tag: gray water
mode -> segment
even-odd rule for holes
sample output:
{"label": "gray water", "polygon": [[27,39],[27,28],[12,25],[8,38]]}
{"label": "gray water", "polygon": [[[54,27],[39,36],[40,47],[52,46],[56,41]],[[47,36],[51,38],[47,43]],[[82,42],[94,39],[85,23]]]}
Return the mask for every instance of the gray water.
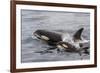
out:
{"label": "gray water", "polygon": [[[57,51],[55,50],[53,50],[53,53],[49,53],[43,54],[37,53],[37,51],[42,51],[48,49],[49,46],[45,43],[44,42],[37,39],[33,34],[33,32],[39,29],[43,29],[57,32],[64,34],[68,34],[73,35],[75,32],[76,31],[82,27],[84,28],[84,30],[82,34],[82,38],[83,37],[88,40],[90,39],[90,14],[88,13],[71,12],[65,12],[47,11],[31,10],[21,10],[21,20],[22,18],[21,25],[22,23],[21,28],[21,35],[22,33],[21,42],[22,42],[21,45],[22,49],[21,47],[21,61],[22,63],[31,62],[39,62],[56,61],[62,61],[79,60],[83,60],[90,59],[90,55],[86,55],[83,57],[81,56],[77,53],[66,53],[68,52],[61,53],[57,53]],[[33,39],[32,37],[33,35]]]}

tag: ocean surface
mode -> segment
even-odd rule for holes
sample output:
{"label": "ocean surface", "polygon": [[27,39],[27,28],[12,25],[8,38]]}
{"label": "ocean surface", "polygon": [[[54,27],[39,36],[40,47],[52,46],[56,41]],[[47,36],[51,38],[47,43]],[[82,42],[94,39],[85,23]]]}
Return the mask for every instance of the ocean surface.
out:
{"label": "ocean surface", "polygon": [[21,39],[21,62],[23,63],[36,62],[40,62],[57,61],[64,61],[81,60],[85,60],[90,59],[90,55],[87,55],[81,56],[77,53],[71,53],[65,52],[57,53],[57,50],[52,50],[52,53],[49,52],[44,54],[38,53],[36,52],[38,51],[42,51],[48,49],[49,45],[48,45],[44,42],[37,39],[33,34],[36,30],[41,29],[43,29],[56,32],[64,34],[68,34],[72,36],[78,29],[83,28],[84,28],[84,30],[82,34],[82,37],[86,39],[86,40],[90,40],[90,14],[88,13],[72,12],[65,12],[57,11],[59,12],[53,11],[45,11],[41,10],[43,11],[35,10],[21,10],[21,36],[22,34]]}

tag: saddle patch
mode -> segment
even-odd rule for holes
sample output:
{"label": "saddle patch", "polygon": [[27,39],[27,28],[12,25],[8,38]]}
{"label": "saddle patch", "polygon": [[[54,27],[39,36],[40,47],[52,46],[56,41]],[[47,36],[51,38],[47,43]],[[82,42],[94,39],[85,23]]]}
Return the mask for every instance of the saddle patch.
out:
{"label": "saddle patch", "polygon": [[68,48],[68,46],[66,44],[62,44],[63,47]]}

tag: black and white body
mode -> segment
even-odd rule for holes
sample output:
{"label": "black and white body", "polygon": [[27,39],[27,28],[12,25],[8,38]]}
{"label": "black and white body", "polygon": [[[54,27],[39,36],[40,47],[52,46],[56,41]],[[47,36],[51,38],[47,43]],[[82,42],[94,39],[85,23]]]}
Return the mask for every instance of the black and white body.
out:
{"label": "black and white body", "polygon": [[37,30],[33,33],[37,38],[46,42],[47,44],[48,42],[48,45],[55,47],[53,48],[58,48],[58,51],[63,50],[67,52],[75,52],[79,53],[84,50],[84,53],[88,54],[87,48],[88,50],[89,46],[89,45],[84,47],[84,44],[90,42],[87,40],[82,39],[81,33],[82,35],[83,28],[81,28],[72,36],[68,35],[64,35],[57,33],[45,30]]}
{"label": "black and white body", "polygon": [[38,30],[33,33],[37,38],[47,42],[49,45],[53,46],[57,45],[55,44],[59,42],[62,41],[62,36],[60,34],[53,32],[52,32],[45,30]]}

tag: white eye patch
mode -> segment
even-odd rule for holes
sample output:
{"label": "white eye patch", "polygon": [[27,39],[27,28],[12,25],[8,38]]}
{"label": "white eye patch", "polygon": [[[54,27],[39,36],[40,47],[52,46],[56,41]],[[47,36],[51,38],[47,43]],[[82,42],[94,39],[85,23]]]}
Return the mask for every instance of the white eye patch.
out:
{"label": "white eye patch", "polygon": [[41,38],[45,40],[49,40],[50,39],[46,36],[42,35]]}
{"label": "white eye patch", "polygon": [[62,43],[63,47],[68,48],[68,46],[64,44],[63,45]]}
{"label": "white eye patch", "polygon": [[63,47],[61,45],[57,45],[58,48],[62,49]]}

